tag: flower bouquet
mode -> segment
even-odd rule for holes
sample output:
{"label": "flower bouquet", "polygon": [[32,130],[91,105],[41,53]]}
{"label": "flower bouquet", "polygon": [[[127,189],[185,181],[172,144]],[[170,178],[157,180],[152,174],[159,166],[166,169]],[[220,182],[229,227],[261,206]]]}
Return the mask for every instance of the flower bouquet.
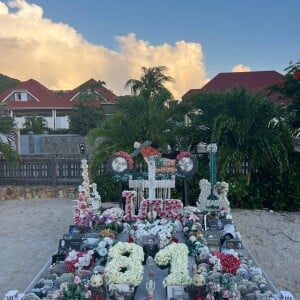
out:
{"label": "flower bouquet", "polygon": [[75,270],[89,269],[92,265],[94,262],[94,255],[93,257],[94,252],[93,250],[85,251],[78,252],[74,250],[73,250],[68,253],[68,254],[64,261],[65,267],[67,272],[74,273],[77,271]]}
{"label": "flower bouquet", "polygon": [[60,291],[59,289],[58,293],[53,295],[52,299],[57,300],[72,300],[70,299],[84,300],[91,299],[91,292],[81,281],[80,277],[76,276],[75,276],[73,282],[66,283],[62,283],[60,286]]}
{"label": "flower bouquet", "polygon": [[114,240],[108,237],[104,237],[98,244],[96,248],[94,249],[95,251],[95,255],[97,263],[104,266],[106,264],[109,250],[114,243]]}

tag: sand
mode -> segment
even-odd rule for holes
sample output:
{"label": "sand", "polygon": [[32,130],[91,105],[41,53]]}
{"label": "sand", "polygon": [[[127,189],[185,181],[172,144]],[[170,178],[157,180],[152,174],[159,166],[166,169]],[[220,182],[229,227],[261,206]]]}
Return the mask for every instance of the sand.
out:
{"label": "sand", "polygon": [[[22,293],[32,281],[49,259],[57,250],[58,242],[64,233],[68,232],[69,225],[73,223],[73,202],[69,199],[35,199],[33,200],[12,200],[0,202],[0,288],[0,299],[2,299],[7,291],[15,289]],[[266,210],[233,210],[232,213],[235,226],[242,236],[242,240],[251,253],[278,290],[288,290],[293,293],[295,300],[300,298],[300,213],[273,212]]]}

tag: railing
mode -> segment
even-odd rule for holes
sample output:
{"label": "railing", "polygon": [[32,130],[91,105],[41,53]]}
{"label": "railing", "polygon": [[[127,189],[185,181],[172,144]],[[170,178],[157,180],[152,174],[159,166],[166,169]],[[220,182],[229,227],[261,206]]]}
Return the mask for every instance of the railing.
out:
{"label": "railing", "polygon": [[14,167],[9,166],[1,157],[0,160],[0,186],[9,185],[48,185],[52,186],[63,185],[76,185],[80,184],[82,180],[81,159],[81,155],[69,155],[65,156],[59,155],[28,155],[24,156],[21,156],[20,162]]}

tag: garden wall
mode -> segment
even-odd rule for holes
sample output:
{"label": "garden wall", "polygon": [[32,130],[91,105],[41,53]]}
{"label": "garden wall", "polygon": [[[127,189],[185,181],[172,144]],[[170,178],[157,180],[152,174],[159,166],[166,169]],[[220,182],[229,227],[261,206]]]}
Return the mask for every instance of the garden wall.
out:
{"label": "garden wall", "polygon": [[11,200],[36,199],[43,198],[53,198],[76,199],[78,195],[78,185],[76,186],[10,186],[0,187],[0,201]]}

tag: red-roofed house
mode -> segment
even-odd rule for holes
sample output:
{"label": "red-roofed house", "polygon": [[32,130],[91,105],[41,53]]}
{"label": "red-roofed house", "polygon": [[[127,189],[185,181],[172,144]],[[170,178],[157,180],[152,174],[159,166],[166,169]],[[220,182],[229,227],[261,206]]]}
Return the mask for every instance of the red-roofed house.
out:
{"label": "red-roofed house", "polygon": [[266,96],[268,99],[277,104],[284,105],[289,103],[290,101],[278,93],[269,91],[268,88],[271,85],[278,84],[283,79],[283,75],[275,71],[254,71],[252,72],[240,72],[220,73],[213,78],[205,85],[200,89],[192,89],[185,93],[182,97],[183,100],[188,98],[194,95],[199,93],[212,92],[222,92],[231,90],[234,87],[243,88],[247,88],[251,92],[260,93]]}
{"label": "red-roofed house", "polygon": [[[18,128],[22,128],[26,116],[31,116],[34,114],[45,118],[47,122],[48,127],[54,130],[68,128],[69,126],[68,117],[78,102],[76,100],[80,97],[81,93],[88,93],[95,94],[95,97],[100,98],[100,105],[103,105],[104,112],[109,114],[117,98],[117,96],[103,86],[97,87],[92,90],[83,89],[83,87],[94,85],[95,87],[97,83],[93,78],[89,80],[78,87],[70,91],[58,93],[50,90],[34,79],[30,79],[0,94],[0,102],[6,103],[10,111],[10,115],[14,118]],[[99,105],[96,101],[93,105]]]}

